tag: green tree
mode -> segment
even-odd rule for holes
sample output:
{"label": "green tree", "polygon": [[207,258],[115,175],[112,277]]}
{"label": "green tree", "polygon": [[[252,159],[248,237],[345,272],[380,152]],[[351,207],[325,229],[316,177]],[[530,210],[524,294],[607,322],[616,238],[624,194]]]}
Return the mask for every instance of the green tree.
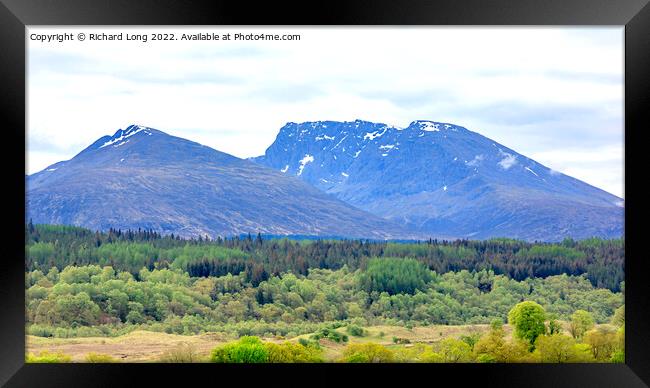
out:
{"label": "green tree", "polygon": [[548,328],[547,333],[550,335],[556,334],[560,334],[562,332],[562,328],[561,324],[557,321],[557,318],[554,313],[553,315],[549,316]]}
{"label": "green tree", "polygon": [[451,363],[459,363],[468,362],[472,361],[472,351],[470,345],[460,340],[452,338],[447,338],[442,340],[438,348],[438,354],[443,357],[444,362]]}
{"label": "green tree", "polygon": [[594,320],[591,314],[584,310],[577,310],[572,314],[569,331],[574,338],[580,340],[586,332],[594,327]]}
{"label": "green tree", "polygon": [[616,326],[624,326],[625,322],[625,305],[622,305],[622,306],[616,309],[613,316],[610,323]]}
{"label": "green tree", "polygon": [[594,357],[598,361],[608,361],[618,347],[618,342],[619,340],[617,334],[616,329],[610,326],[603,325],[596,328],[592,329],[585,333],[584,338],[584,342],[590,346]]}
{"label": "green tree", "polygon": [[475,344],[480,340],[481,336],[481,334],[477,332],[473,332],[466,335],[462,335],[458,338],[470,346],[470,347],[473,351]]}
{"label": "green tree", "polygon": [[94,303],[86,292],[81,292],[78,294],[73,296],[69,295],[58,297],[54,308],[56,313],[62,321],[72,325],[92,325],[96,323],[100,313],[100,309],[98,305]]}
{"label": "green tree", "polygon": [[529,343],[522,340],[515,340],[511,342],[507,342],[505,338],[505,332],[503,328],[502,320],[496,319],[492,321],[490,331],[485,335],[480,338],[474,347],[474,355],[477,361],[482,363],[493,362],[505,363],[510,362],[530,362],[534,360],[528,351],[529,347]]}
{"label": "green tree", "polygon": [[532,347],[539,335],[544,334],[546,330],[545,321],[546,316],[545,311],[541,305],[533,301],[525,301],[519,303],[511,309],[508,315],[508,323],[514,326],[516,337],[528,341]]}
{"label": "green tree", "polygon": [[132,323],[141,323],[145,321],[144,313],[144,308],[142,304],[137,302],[127,302],[128,310],[129,311],[125,318],[127,322]]}
{"label": "green tree", "polygon": [[421,263],[414,259],[398,258],[374,258],[369,260],[367,268],[360,276],[359,281],[362,288],[369,292],[374,291],[385,291],[392,295],[402,293],[414,294],[416,290],[425,290],[427,284],[433,277],[431,271]]}
{"label": "green tree", "polygon": [[595,361],[588,348],[577,346],[574,339],[568,336],[561,334],[554,334],[549,336],[543,335],[538,337],[536,341],[536,348],[535,352],[538,356],[541,362],[550,363],[592,362]]}

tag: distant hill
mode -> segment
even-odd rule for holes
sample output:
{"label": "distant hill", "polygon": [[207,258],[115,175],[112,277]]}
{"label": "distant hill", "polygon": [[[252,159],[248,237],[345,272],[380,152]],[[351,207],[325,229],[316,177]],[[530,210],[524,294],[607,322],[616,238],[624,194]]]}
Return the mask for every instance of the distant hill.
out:
{"label": "distant hill", "polygon": [[393,221],[427,235],[478,239],[506,237],[528,240],[556,241],[568,237],[580,239],[595,236],[607,238],[623,236],[624,203],[622,199],[574,178],[552,170],[509,148],[477,133],[453,124],[419,120],[403,128],[358,120],[352,122],[324,121],[286,124],[263,156],[250,159],[289,176],[294,176],[361,209]]}
{"label": "distant hill", "polygon": [[26,178],[27,219],[32,219],[34,223],[67,224],[102,230],[110,228],[133,229],[142,228],[189,237],[204,236],[230,236],[245,233],[257,233],[279,235],[293,235],[340,236],[382,239],[414,236],[401,226],[358,209],[327,194],[296,178],[191,141],[169,135],[161,131],[143,126],[131,125],[125,129],[99,139],[70,160],[56,163]]}

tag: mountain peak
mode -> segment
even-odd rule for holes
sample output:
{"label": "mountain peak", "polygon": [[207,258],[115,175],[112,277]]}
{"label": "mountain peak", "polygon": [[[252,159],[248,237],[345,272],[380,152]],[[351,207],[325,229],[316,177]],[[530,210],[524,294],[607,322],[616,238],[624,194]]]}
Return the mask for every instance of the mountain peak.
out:
{"label": "mountain peak", "polygon": [[429,120],[415,120],[409,124],[408,128],[412,128],[432,132],[437,132],[441,130],[450,130],[455,132],[459,129],[463,129],[463,128],[453,124],[447,123],[438,122]]}
{"label": "mountain peak", "polygon": [[322,121],[288,122],[281,128],[280,133],[296,133],[299,135],[310,134],[312,130],[324,130],[336,132],[337,130],[354,132],[359,131],[363,131],[371,127],[375,129],[382,128],[393,129],[399,131],[406,129],[433,132],[448,130],[456,132],[467,129],[454,124],[422,119],[413,121],[406,127],[358,119],[352,121],[336,121],[326,120]]}
{"label": "mountain peak", "polygon": [[130,125],[125,129],[118,129],[114,135],[107,140],[101,145],[97,148],[103,148],[109,146],[117,147],[126,143],[127,143],[129,138],[139,133],[143,133],[145,135],[152,136],[153,132],[152,128],[140,125],[132,124],[134,125]]}

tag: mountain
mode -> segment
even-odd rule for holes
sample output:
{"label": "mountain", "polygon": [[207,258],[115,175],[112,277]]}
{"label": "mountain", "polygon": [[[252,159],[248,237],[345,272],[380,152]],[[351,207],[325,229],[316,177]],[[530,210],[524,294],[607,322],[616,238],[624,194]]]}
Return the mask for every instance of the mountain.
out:
{"label": "mountain", "polygon": [[388,221],[355,208],[293,177],[190,141],[148,127],[132,125],[109,136],[103,136],[70,160],[56,163],[27,178],[27,219],[31,218],[34,223],[67,224],[102,230],[110,228],[152,229],[164,233],[172,233],[183,236],[227,236],[245,233],[258,233],[280,235],[310,235],[378,238],[379,239],[410,236],[403,228]]}
{"label": "mountain", "polygon": [[481,239],[496,237],[506,237],[529,240],[556,241],[564,238],[621,237],[623,233],[624,203],[622,199],[576,179],[550,169],[484,136],[453,124],[419,120],[404,128],[358,120],[352,122],[324,121],[286,124],[262,157],[250,158],[255,162],[275,169],[289,176],[296,176],[325,192],[359,208],[429,235]]}

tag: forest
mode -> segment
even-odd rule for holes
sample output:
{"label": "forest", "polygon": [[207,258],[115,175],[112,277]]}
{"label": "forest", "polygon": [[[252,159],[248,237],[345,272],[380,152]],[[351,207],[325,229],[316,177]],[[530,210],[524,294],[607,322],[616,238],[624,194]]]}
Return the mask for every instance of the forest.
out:
{"label": "forest", "polygon": [[[457,356],[457,362],[615,362],[623,358],[624,314],[624,242],[620,240],[567,240],[557,244],[521,242],[516,240],[392,242],[348,240],[294,240],[246,236],[228,239],[184,239],[141,230],[97,232],[70,226],[26,224],[26,263],[25,274],[27,335],[44,338],[118,337],[138,330],[188,336],[219,332],[234,340],[214,349],[206,362],[316,362],[325,360],[319,345],[322,338],[347,345],[335,361],[352,362],[448,362]],[[410,329],[436,325],[489,325],[489,331],[428,343],[405,343],[396,336],[391,346],[370,342],[369,327],[401,327]],[[259,338],[284,338],[299,341],[272,343]],[[47,362],[48,355],[31,355],[33,362]],[[536,319],[536,323],[517,324],[519,314],[525,320]],[[347,339],[365,336],[369,341],[358,343]],[[506,338],[503,325],[513,329],[511,337]]]}
{"label": "forest", "polygon": [[206,238],[184,239],[174,235],[164,236],[152,231],[124,231],[111,229],[106,234],[72,226],[34,225],[30,222],[26,226],[26,244],[28,251],[25,263],[27,271],[38,269],[45,273],[55,266],[60,270],[69,265],[109,265],[116,270],[127,271],[136,277],[143,267],[149,269],[178,268],[187,272],[191,277],[220,276],[245,272],[254,285],[269,277],[288,272],[305,276],[310,269],[340,269],[344,266],[351,270],[364,269],[371,257],[395,257],[415,259],[439,274],[464,270],[472,272],[488,270],[518,281],[564,274],[575,276],[585,275],[594,287],[620,292],[624,278],[625,240],[588,239],[579,241],[567,239],[560,243],[530,243],[511,239],[437,241],[395,242],[360,240],[314,240],[266,239],[259,235],[210,240]]}

